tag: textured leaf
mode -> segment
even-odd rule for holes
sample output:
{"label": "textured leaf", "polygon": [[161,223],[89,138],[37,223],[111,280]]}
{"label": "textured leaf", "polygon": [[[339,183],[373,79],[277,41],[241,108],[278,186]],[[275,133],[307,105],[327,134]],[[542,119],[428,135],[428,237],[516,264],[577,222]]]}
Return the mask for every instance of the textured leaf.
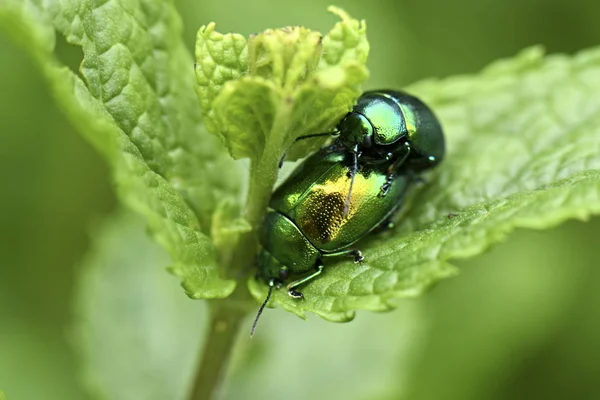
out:
{"label": "textured leaf", "polygon": [[[293,301],[279,291],[274,300],[302,317],[307,310],[337,322],[352,318],[356,309],[384,310],[392,307],[392,298],[418,294],[433,283],[457,272],[448,261],[476,255],[517,227],[547,228],[570,218],[584,218],[599,211],[598,124],[599,51],[592,50],[573,57],[559,56],[543,57],[539,49],[531,49],[514,59],[496,63],[477,76],[423,82],[408,88],[432,106],[444,124],[448,141],[448,159],[426,178],[431,181],[412,198],[412,205],[394,231],[369,237],[360,244],[367,259],[360,266],[341,261],[328,265],[325,274],[305,287],[306,302]],[[10,34],[28,48],[71,120],[110,161],[122,200],[146,216],[155,238],[173,257],[172,271],[181,277],[187,293],[194,298],[227,296],[235,285],[218,277],[217,263],[234,253],[218,254],[207,235],[211,233],[220,249],[249,231],[249,224],[236,215],[226,216],[225,210],[236,211],[239,183],[235,167],[223,158],[214,136],[201,135],[190,90],[194,77],[182,72],[189,61],[177,37],[180,24],[171,4],[149,0],[138,3],[126,0],[101,3],[66,1],[40,6],[32,1],[1,3],[0,18]],[[250,222],[255,229],[274,178],[278,158],[286,149],[290,160],[317,146],[319,141],[304,141],[289,149],[297,136],[332,129],[336,121],[350,108],[367,73],[365,63],[368,51],[365,25],[332,8],[342,19],[322,41],[319,35],[302,27],[269,30],[245,40],[237,35],[218,35],[211,24],[200,31],[197,49],[197,94],[211,133],[221,135],[233,156],[253,159],[249,199],[260,198],[252,204]],[[80,77],[60,65],[52,54],[55,30],[64,35],[70,43],[81,46],[84,54]],[[255,281],[249,282],[255,297],[263,298],[265,286]]]}
{"label": "textured leaf", "polygon": [[[188,295],[195,298],[226,296],[234,289],[234,282],[219,279],[215,251],[208,237],[212,212],[223,197],[238,196],[239,178],[236,169],[220,149],[214,138],[201,131],[193,90],[192,62],[180,39],[181,24],[171,2],[126,0],[102,2],[68,0],[44,3],[10,0],[0,4],[0,23],[34,58],[60,104],[72,122],[87,139],[104,154],[112,168],[120,197],[132,208],[145,215],[156,240],[168,250],[173,260],[172,271],[179,276]],[[55,30],[70,43],[81,47],[84,56],[78,76],[60,63],[53,54]]]}
{"label": "textured leaf", "polygon": [[369,51],[369,44],[366,38],[366,26],[365,22],[352,19],[348,14],[341,9],[333,6],[331,6],[327,9],[340,17],[342,21],[336,24],[323,39],[323,48],[327,50],[324,52],[320,61],[321,65],[333,66],[349,62],[351,63],[358,62],[363,64],[366,63]]}
{"label": "textured leaf", "polygon": [[189,301],[172,283],[165,279],[160,266],[168,261],[168,255],[145,235],[142,220],[137,216],[121,211],[101,225],[94,233],[93,245],[84,262],[77,292],[73,334],[83,366],[83,377],[88,388],[97,398],[106,399],[184,399],[194,368],[195,358],[202,340],[203,323],[207,309],[204,303]]}
{"label": "textured leaf", "polygon": [[[286,400],[299,400],[308,398],[456,400],[553,398],[569,398],[575,387],[582,394],[591,386],[597,394],[598,354],[598,303],[585,300],[598,299],[600,276],[593,250],[600,223],[599,217],[588,223],[565,223],[560,228],[542,232],[519,230],[486,254],[457,262],[463,272],[459,278],[443,283],[425,296],[413,301],[398,301],[398,309],[387,313],[359,313],[351,324],[331,324],[318,318],[302,321],[280,310],[271,310],[263,315],[258,331],[252,340],[240,340],[245,356],[232,366],[230,376],[226,381],[224,398],[239,398],[250,392],[257,398],[268,398],[273,393],[286,393]],[[556,352],[555,334],[561,334],[570,347],[560,358],[540,358],[539,352]],[[554,396],[548,390],[549,376],[564,376],[551,388],[560,388],[564,396]],[[536,383],[528,381],[532,373],[543,372]],[[546,392],[549,396],[539,396],[537,390]],[[583,395],[578,398],[595,398],[599,396]],[[302,380],[285,378],[302,375]],[[291,358],[294,362],[281,365]],[[271,377],[265,384],[264,376]]]}
{"label": "textured leaf", "polygon": [[219,249],[220,261],[220,265],[230,265],[232,253],[230,249],[235,247],[238,242],[240,235],[251,231],[251,225],[244,219],[239,217],[240,213],[239,205],[232,201],[225,201],[220,203],[213,215],[212,228],[211,236],[215,246]]}
{"label": "textured leaf", "polygon": [[195,53],[196,57],[195,70],[197,83],[196,89],[205,123],[210,132],[219,132],[218,123],[215,118],[212,104],[226,82],[241,77],[247,70],[247,43],[245,37],[239,34],[231,33],[224,35],[214,31],[215,22],[200,28],[197,35]]}
{"label": "textured leaf", "polygon": [[[313,133],[332,130],[337,121],[349,110],[360,93],[360,84],[368,77],[365,65],[368,52],[365,23],[354,20],[339,9],[329,9],[343,19],[325,36],[302,27],[291,27],[274,30],[270,29],[249,38],[246,49],[241,47],[246,43],[239,35],[223,35],[213,32],[214,24],[201,28],[198,34],[196,53],[198,87],[197,91],[209,129],[214,133],[223,136],[233,158],[250,158],[256,161],[263,156],[276,161],[297,137]],[[303,156],[324,141],[312,140],[296,146],[287,154],[290,160]],[[242,61],[247,53],[247,65]]]}
{"label": "textured leaf", "polygon": [[[600,123],[600,50],[595,49],[570,57],[560,55],[544,57],[540,49],[532,48],[513,59],[495,63],[478,75],[423,82],[407,89],[429,103],[441,120],[447,137],[448,151],[446,160],[427,178],[429,182],[412,200],[412,206],[393,232],[371,236],[356,247],[364,249],[365,263],[357,265],[343,261],[328,265],[323,276],[306,285],[304,302],[293,301],[281,290],[274,296],[277,303],[303,317],[307,310],[331,320],[340,321],[351,319],[356,309],[385,310],[392,307],[392,298],[417,295],[436,281],[456,274],[456,269],[447,261],[477,255],[518,227],[541,229],[552,227],[570,218],[584,219],[600,210]],[[265,298],[265,285],[252,279],[250,287],[256,298]]]}

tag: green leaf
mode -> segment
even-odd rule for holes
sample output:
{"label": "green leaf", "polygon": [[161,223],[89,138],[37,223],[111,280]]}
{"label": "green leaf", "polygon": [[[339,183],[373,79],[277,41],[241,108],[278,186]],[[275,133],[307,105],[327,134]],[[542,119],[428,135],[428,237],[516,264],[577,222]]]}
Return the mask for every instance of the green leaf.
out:
{"label": "green leaf", "polygon": [[[215,250],[208,237],[213,211],[221,199],[239,196],[239,173],[214,138],[201,130],[193,88],[192,62],[180,39],[181,23],[171,2],[122,0],[102,3],[70,0],[40,3],[31,1],[8,0],[0,4],[0,24],[33,57],[59,103],[73,124],[106,158],[112,168],[119,196],[130,207],[145,216],[155,239],[169,251],[173,263],[171,270],[180,277],[187,294],[194,298],[224,297],[233,291],[235,282],[219,278]],[[55,32],[65,37],[68,42],[81,48],[84,56],[78,76],[60,63],[53,53],[56,38]]]}
{"label": "green leaf", "polygon": [[[418,355],[410,363],[410,379],[402,385],[389,385],[387,399],[487,399],[528,398],[529,396],[515,396],[515,387],[519,393],[534,382],[515,384],[509,378],[533,367],[529,364],[539,359],[538,353],[547,347],[555,349],[551,339],[579,320],[573,316],[581,306],[574,301],[584,288],[583,283],[595,268],[583,250],[574,255],[573,248],[590,249],[594,240],[581,240],[590,226],[571,222],[545,233],[523,230],[515,232],[508,241],[497,246],[483,256],[460,262],[464,275],[437,288],[420,302],[428,315],[428,329]],[[554,374],[564,377],[566,371],[577,370],[579,374],[588,369],[580,364],[562,361],[555,364]],[[536,391],[535,398],[565,398],[559,395],[542,396]],[[573,387],[561,382],[560,386],[571,392]],[[545,375],[544,389],[549,386],[549,375]],[[593,358],[598,354],[587,353]]]}
{"label": "green leaf", "polygon": [[[431,105],[444,126],[448,145],[447,159],[427,179],[430,183],[421,188],[412,201],[412,206],[393,232],[371,236],[357,246],[364,250],[365,262],[359,265],[343,261],[328,265],[324,274],[303,288],[306,300],[298,303],[281,291],[274,294],[275,302],[304,318],[307,310],[331,320],[344,321],[352,318],[356,309],[380,311],[392,308],[394,298],[418,295],[434,283],[458,272],[448,261],[475,256],[516,228],[546,229],[571,218],[585,219],[600,212],[600,111],[600,49],[589,50],[572,57],[561,55],[544,57],[540,49],[532,47],[513,59],[494,63],[478,75],[423,82],[407,89]],[[251,280],[250,288],[257,300],[265,297],[265,284]]]}
{"label": "green leaf", "polygon": [[205,124],[210,132],[218,132],[219,128],[214,113],[212,104],[226,82],[241,77],[247,70],[247,43],[245,37],[239,34],[231,33],[224,35],[214,31],[216,24],[212,23],[200,28],[197,35],[195,47],[196,60],[195,65],[195,73],[197,82],[196,90]]}
{"label": "green leaf", "polygon": [[220,260],[220,265],[230,265],[232,261],[231,259],[232,255],[231,249],[235,247],[239,240],[242,234],[250,232],[252,228],[250,224],[244,219],[239,217],[240,213],[239,205],[232,201],[224,201],[218,206],[213,215],[212,228],[211,236],[215,245],[219,250]]}
{"label": "green leaf", "polygon": [[[302,141],[291,147],[301,135],[331,130],[342,115],[351,108],[367,75],[365,64],[368,52],[365,25],[336,8],[330,10],[342,18],[325,37],[302,27],[267,30],[246,40],[237,34],[219,35],[211,24],[199,31],[196,52],[196,91],[210,135],[203,134],[198,121],[189,57],[179,39],[180,23],[170,2],[121,0],[100,4],[70,0],[54,3],[9,0],[0,5],[0,24],[30,52],[71,121],[108,158],[122,201],[145,216],[154,238],[169,251],[173,260],[171,270],[180,277],[187,294],[194,298],[225,297],[233,291],[235,282],[220,278],[217,263],[229,264],[233,256],[248,258],[254,248],[250,227],[256,230],[265,209],[281,155],[286,152],[291,161],[320,145],[320,140]],[[600,211],[597,120],[600,53],[594,49],[573,57],[559,56],[544,57],[539,49],[529,49],[514,59],[496,63],[478,75],[418,83],[408,89],[430,104],[441,119],[448,137],[448,155],[444,163],[426,178],[431,183],[418,189],[395,231],[369,237],[361,243],[367,261],[359,266],[340,261],[328,267],[323,277],[307,285],[305,302],[296,302],[277,291],[273,301],[303,317],[307,310],[337,322],[353,318],[356,309],[385,310],[393,307],[393,298],[417,295],[436,281],[457,273],[449,261],[478,254],[517,227],[547,228],[570,218],[583,218]],[[82,49],[84,55],[79,76],[61,65],[53,55],[55,31]],[[234,158],[251,158],[248,204],[242,216],[237,206],[240,184],[237,170],[218,145],[219,136]],[[252,280],[249,285],[256,298],[264,298],[265,285]],[[243,243],[231,250],[228,241]]]}
{"label": "green leaf", "polygon": [[191,302],[166,278],[161,266],[168,261],[168,255],[144,234],[144,221],[130,213],[120,211],[106,221],[94,231],[92,247],[85,258],[75,297],[76,305],[72,335],[84,368],[83,375],[86,385],[96,398],[109,399],[121,398],[166,399],[183,399],[193,373],[196,356],[203,338],[202,332],[207,310],[205,302]]}
{"label": "green leaf", "polygon": [[[303,27],[291,27],[274,30],[270,29],[250,37],[247,46],[243,38],[234,34],[222,35],[214,32],[214,23],[201,28],[198,34],[196,49],[196,74],[198,83],[197,92],[210,131],[223,138],[233,158],[249,158],[255,161],[265,157],[277,161],[286,149],[292,145],[297,137],[317,132],[332,130],[341,117],[350,110],[361,90],[360,86],[367,76],[366,61],[369,48],[366,38],[366,23],[352,19],[340,9],[330,8],[332,12],[340,16],[342,20],[324,37],[319,33]],[[303,156],[323,142],[314,140],[301,143],[286,155],[290,161]]]}
{"label": "green leaf", "polygon": [[0,390],[0,400],[7,400],[7,399],[3,391]]}
{"label": "green leaf", "polygon": [[[600,223],[600,217],[586,224],[571,222],[543,233],[520,229],[486,254],[457,262],[463,272],[459,278],[444,283],[419,299],[398,302],[398,309],[385,313],[359,313],[351,325],[327,323],[319,318],[303,321],[279,309],[264,313],[258,331],[252,340],[240,340],[240,349],[244,356],[233,362],[224,390],[224,398],[239,398],[250,392],[257,398],[269,398],[271,393],[287,393],[286,400],[313,398],[455,400],[551,398],[569,398],[574,389],[581,393],[590,386],[597,393],[596,377],[598,373],[598,318],[597,303],[584,300],[598,300],[600,277],[593,248]],[[540,351],[556,352],[557,346],[553,339],[557,334],[563,335],[568,345],[580,347],[579,353],[572,347],[559,358],[540,358]],[[548,386],[562,389],[564,396],[552,396]],[[562,376],[555,386],[548,383],[548,376]],[[538,382],[531,382],[528,377],[541,371]],[[296,361],[282,368],[282,363],[289,359]],[[549,396],[539,396],[535,389],[543,391]],[[286,379],[301,374],[302,380]],[[519,381],[510,378],[524,374]],[[267,385],[263,379],[264,375],[270,378]],[[597,398],[585,395],[578,398]],[[344,372],[332,374],[336,369]]]}

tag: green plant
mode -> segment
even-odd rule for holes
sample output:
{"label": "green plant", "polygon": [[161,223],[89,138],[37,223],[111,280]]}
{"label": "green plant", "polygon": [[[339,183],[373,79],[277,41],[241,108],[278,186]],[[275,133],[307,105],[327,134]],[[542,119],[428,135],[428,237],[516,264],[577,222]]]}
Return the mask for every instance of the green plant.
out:
{"label": "green plant", "polygon": [[[180,21],[171,3],[147,0],[138,8],[134,2],[109,2],[99,5],[92,2],[65,1],[48,5],[12,0],[0,5],[0,25],[32,56],[70,121],[105,157],[111,168],[121,201],[144,217],[153,237],[171,256],[170,270],[180,278],[186,294],[195,299],[224,299],[208,302],[212,317],[197,386],[199,393],[213,391],[244,317],[255,310],[257,304],[249,295],[246,284],[256,299],[263,299],[267,288],[251,278],[256,239],[252,231],[260,222],[277,175],[277,163],[285,150],[290,161],[310,152],[307,142],[290,148],[294,138],[314,131],[327,131],[351,106],[368,74],[365,66],[368,49],[364,25],[337,11],[343,19],[321,43],[318,34],[304,28],[270,30],[247,41],[241,35],[219,35],[211,24],[199,31],[196,54],[196,82],[191,70],[192,60],[180,40]],[[557,56],[544,57],[540,49],[532,47],[511,60],[496,62],[478,75],[418,83],[406,89],[424,99],[441,119],[450,145],[447,159],[430,178],[431,184],[418,194],[403,222],[391,235],[371,238],[365,246],[366,267],[339,263],[305,291],[306,302],[296,302],[277,292],[274,302],[304,318],[306,310],[333,321],[350,321],[357,309],[380,311],[393,307],[392,298],[418,295],[434,282],[457,273],[449,260],[474,256],[518,227],[545,229],[570,218],[585,218],[600,211],[599,186],[597,87],[600,83],[600,51],[591,49],[573,57]],[[84,57],[78,74],[63,66],[53,53],[56,32],[83,50]],[[246,202],[240,201],[244,173],[230,158],[216,135],[221,135],[232,157],[251,159]],[[192,88],[197,88],[200,110]]]}

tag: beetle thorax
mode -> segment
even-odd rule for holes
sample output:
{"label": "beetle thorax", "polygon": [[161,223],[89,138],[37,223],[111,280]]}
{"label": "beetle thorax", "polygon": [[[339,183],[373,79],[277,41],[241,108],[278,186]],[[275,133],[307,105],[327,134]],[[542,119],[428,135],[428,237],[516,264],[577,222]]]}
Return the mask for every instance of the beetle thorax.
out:
{"label": "beetle thorax", "polygon": [[370,148],[372,144],[373,131],[373,127],[369,120],[362,114],[350,111],[338,125],[338,128],[340,133],[339,140],[346,148],[352,148],[357,145],[361,148]]}

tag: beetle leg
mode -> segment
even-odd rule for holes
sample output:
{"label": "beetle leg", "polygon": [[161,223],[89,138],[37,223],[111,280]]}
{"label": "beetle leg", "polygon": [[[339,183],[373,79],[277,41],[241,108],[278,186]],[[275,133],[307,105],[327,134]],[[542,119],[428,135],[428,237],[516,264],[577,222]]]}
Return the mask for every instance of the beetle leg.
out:
{"label": "beetle leg", "polygon": [[287,153],[284,153],[281,158],[279,162],[278,168],[281,169],[283,165]]}
{"label": "beetle leg", "polygon": [[[361,160],[365,164],[373,165],[377,165],[389,162],[392,158],[393,157],[393,153],[387,152],[389,153],[377,153],[375,156],[367,154],[365,155],[361,155]],[[343,150],[344,148],[340,149],[337,150]]]}
{"label": "beetle leg", "polygon": [[322,273],[324,266],[320,259],[316,261],[315,267],[316,271],[306,276],[294,281],[287,285],[288,295],[296,299],[303,299],[304,295],[300,292],[295,289],[299,286],[313,279]]}
{"label": "beetle leg", "polygon": [[380,190],[379,197],[384,197],[388,192],[393,182],[394,176],[400,166],[405,162],[409,155],[411,150],[409,142],[405,142],[406,152],[403,156],[395,160],[388,166],[387,173],[386,182],[382,185]]}
{"label": "beetle leg", "polygon": [[361,251],[356,249],[350,249],[348,253],[349,256],[354,257],[354,262],[356,263],[360,263],[364,260],[364,256],[363,256]]}
{"label": "beetle leg", "polygon": [[356,249],[346,249],[348,250],[343,250],[338,252],[328,253],[324,255],[329,256],[346,256],[353,257],[355,263],[359,263],[363,261],[364,260],[364,256],[363,256],[361,251]]}

